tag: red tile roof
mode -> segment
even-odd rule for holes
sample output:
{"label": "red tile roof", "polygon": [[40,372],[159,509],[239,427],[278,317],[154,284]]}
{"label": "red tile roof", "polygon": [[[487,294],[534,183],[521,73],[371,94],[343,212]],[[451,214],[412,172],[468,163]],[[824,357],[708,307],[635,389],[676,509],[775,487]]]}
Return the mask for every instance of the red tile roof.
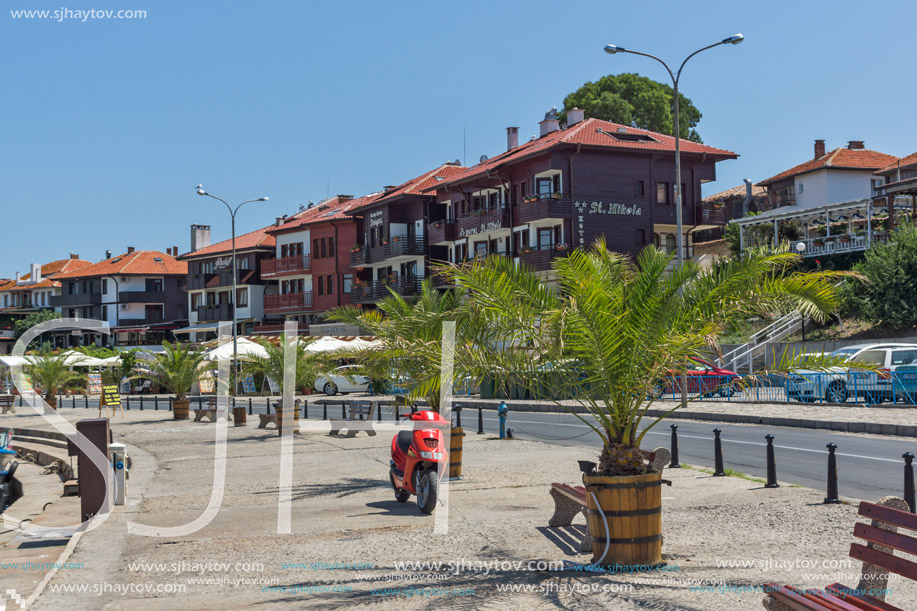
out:
{"label": "red tile roof", "polygon": [[[674,152],[676,138],[654,132],[597,119],[591,118],[564,129],[556,131],[528,142],[458,173],[439,184],[454,184],[475,178],[499,166],[526,158],[564,144],[579,144],[607,149],[629,150],[655,152],[656,151]],[[737,154],[727,150],[721,149],[681,139],[681,151],[685,153],[706,153],[711,156],[723,159],[736,158]],[[630,140],[634,137],[643,139]]]}
{"label": "red tile roof", "polygon": [[[273,249],[275,245],[275,238],[266,232],[275,226],[272,225],[241,235],[236,236],[236,250],[239,251],[247,249],[261,248]],[[197,258],[203,256],[211,256],[232,252],[232,240],[228,239],[223,241],[216,243],[193,252],[185,253],[179,256],[181,260]]]}
{"label": "red tile roof", "polygon": [[[742,184],[727,190],[703,198],[702,202],[714,202],[723,200],[734,197],[744,197],[746,193],[746,188],[745,184]],[[764,196],[766,194],[766,190],[761,186],[757,184],[752,184],[752,197]]]}
{"label": "red tile roof", "polygon": [[359,207],[363,206],[377,198],[380,194],[376,193],[370,195],[354,198],[339,195],[319,203],[311,208],[300,212],[290,217],[279,227],[273,226],[267,230],[272,234],[285,233],[309,226],[336,220],[353,220],[349,213]]}
{"label": "red tile roof", "polygon": [[112,275],[187,275],[187,263],[180,261],[162,252],[149,250],[150,251],[137,251],[112,257],[80,269],[60,274],[54,279],[73,278],[98,277]]}
{"label": "red tile roof", "polygon": [[805,162],[758,183],[765,186],[798,175],[822,169],[843,169],[870,170],[874,171],[885,167],[896,160],[894,156],[867,149],[850,149],[841,147],[833,150],[819,158]]}
{"label": "red tile roof", "polygon": [[[59,287],[60,283],[51,280],[66,272],[70,272],[82,269],[93,264],[89,261],[70,258],[50,262],[42,265],[41,270],[42,279],[39,283],[25,284],[18,284],[10,279],[9,284],[0,283],[0,291],[24,290]],[[19,276],[19,282],[27,282],[31,276],[27,273]]]}
{"label": "red tile roof", "polygon": [[876,172],[878,174],[885,174],[895,172],[900,168],[901,169],[910,168],[917,165],[917,153],[912,154],[899,159],[884,167]]}

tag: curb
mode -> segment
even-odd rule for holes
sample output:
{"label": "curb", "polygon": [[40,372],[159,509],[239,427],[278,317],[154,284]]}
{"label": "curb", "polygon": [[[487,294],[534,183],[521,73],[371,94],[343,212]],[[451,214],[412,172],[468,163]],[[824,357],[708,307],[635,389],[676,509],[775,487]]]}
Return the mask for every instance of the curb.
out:
{"label": "curb", "polygon": [[[817,420],[735,414],[727,414],[678,410],[667,415],[669,419],[691,420],[737,424],[750,424],[812,429],[851,433],[861,433],[916,438],[917,434],[917,425],[902,425],[867,422],[856,422],[825,420]],[[559,410],[555,405],[531,405],[508,402],[511,411],[519,412],[576,413],[588,413],[582,406],[570,406],[570,410]],[[473,400],[458,400],[453,397],[453,406],[461,405],[463,409],[475,409],[496,410],[496,405]],[[665,415],[667,410],[650,409],[645,412],[647,416],[655,418]],[[381,404],[390,405],[396,402],[379,401]],[[425,406],[425,400],[416,402]]]}

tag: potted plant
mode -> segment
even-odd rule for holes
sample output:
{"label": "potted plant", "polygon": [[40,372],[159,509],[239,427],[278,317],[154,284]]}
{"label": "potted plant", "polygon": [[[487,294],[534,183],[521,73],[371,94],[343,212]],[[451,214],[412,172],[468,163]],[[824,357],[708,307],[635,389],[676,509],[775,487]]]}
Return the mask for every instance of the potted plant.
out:
{"label": "potted plant", "polygon": [[[308,389],[310,393],[320,376],[328,376],[336,366],[334,358],[326,353],[311,353],[306,351],[307,345],[318,338],[313,338],[305,341],[297,340],[295,345],[296,365],[294,376],[294,405],[287,405],[281,401],[276,411],[278,432],[282,432],[287,421],[300,419],[299,410],[294,408],[296,389]],[[266,351],[266,356],[252,355],[242,368],[243,374],[267,378],[277,381],[281,395],[283,395],[285,370],[284,364],[285,347],[281,344],[277,345],[264,338],[256,340]]]}
{"label": "potted plant", "polygon": [[838,240],[843,243],[846,243],[850,241],[851,237],[850,235],[846,234],[839,236]]}
{"label": "potted plant", "polygon": [[206,362],[204,352],[192,348],[190,344],[184,345],[178,343],[174,344],[164,340],[163,344],[164,352],[153,354],[151,359],[146,362],[150,372],[140,374],[134,377],[157,382],[175,395],[172,402],[173,410],[173,419],[178,420],[186,420],[189,416],[189,403],[187,396],[195,383],[200,381],[205,373],[214,369],[215,364]]}
{"label": "potted plant", "polygon": [[389,240],[387,239],[383,239],[381,242],[382,246],[389,245]]}
{"label": "potted plant", "polygon": [[813,241],[813,245],[817,247],[822,247],[825,245],[825,241],[822,239],[816,239]]}
{"label": "potted plant", "polygon": [[79,381],[85,382],[85,376],[71,370],[62,357],[56,355],[44,346],[34,358],[29,368],[29,372],[33,386],[41,389],[44,399],[51,408],[57,410],[57,393],[63,389],[72,382]]}
{"label": "potted plant", "polygon": [[555,250],[559,252],[563,252],[568,250],[569,246],[565,243],[559,243],[555,245]]}
{"label": "potted plant", "polygon": [[563,194],[559,192],[556,192],[552,194],[553,199],[561,199],[563,198]]}
{"label": "potted plant", "polygon": [[[793,272],[780,261],[801,259],[783,247],[774,252],[743,252],[741,266],[730,260],[714,263],[710,270],[685,269],[685,273],[667,273],[673,257],[649,244],[634,262],[629,255],[609,252],[603,239],[587,250],[577,249],[551,262],[559,290],[547,291],[535,271],[498,256],[470,268],[445,267],[458,286],[474,286],[473,300],[467,302],[468,325],[479,329],[480,337],[467,338],[464,347],[456,349],[456,363],[473,363],[472,378],[481,380],[497,371],[512,373],[517,382],[536,390],[550,371],[562,396],[555,400],[559,406],[572,406],[564,397],[575,397],[577,416],[601,438],[603,447],[595,462],[580,461],[589,511],[588,526],[593,539],[593,562],[600,565],[657,565],[661,563],[661,479],[639,450],[646,436],[678,406],[664,408],[658,416],[648,412],[656,407],[654,387],[697,365],[693,362],[736,319],[796,310],[823,322],[840,304],[832,286],[842,273]],[[481,357],[489,345],[516,346],[496,356],[500,365]],[[774,370],[787,371],[797,363],[783,360]],[[817,364],[831,366],[837,362],[826,359]]]}
{"label": "potted plant", "polygon": [[350,249],[351,254],[352,253],[357,253],[361,251],[362,250],[362,246],[358,244],[354,244]]}
{"label": "potted plant", "polygon": [[520,247],[520,251],[519,249],[520,254],[528,254],[534,252],[534,249],[530,246],[525,246]]}
{"label": "potted plant", "polygon": [[443,221],[437,221],[432,224],[432,227],[436,229],[440,229],[442,228],[444,224]]}

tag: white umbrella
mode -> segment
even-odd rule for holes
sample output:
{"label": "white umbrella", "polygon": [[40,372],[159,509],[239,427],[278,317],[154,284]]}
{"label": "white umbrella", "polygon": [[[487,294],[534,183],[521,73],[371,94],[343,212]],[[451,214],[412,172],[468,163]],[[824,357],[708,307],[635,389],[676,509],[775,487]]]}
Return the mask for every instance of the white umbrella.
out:
{"label": "white umbrella", "polygon": [[305,352],[310,353],[318,353],[337,352],[347,350],[350,343],[330,336],[323,336],[317,340],[308,343],[304,349]]}
{"label": "white umbrella", "polygon": [[[240,359],[253,358],[267,358],[268,354],[266,349],[259,344],[243,338],[237,338],[237,354]],[[210,361],[222,359],[226,359],[231,360],[233,356],[233,343],[230,341],[213,349],[206,353],[205,359]]]}

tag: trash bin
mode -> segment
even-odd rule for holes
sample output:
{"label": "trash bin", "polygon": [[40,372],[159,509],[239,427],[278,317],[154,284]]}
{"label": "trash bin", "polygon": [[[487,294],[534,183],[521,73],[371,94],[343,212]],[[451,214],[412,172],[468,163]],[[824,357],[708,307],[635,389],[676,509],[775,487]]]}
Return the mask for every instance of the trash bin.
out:
{"label": "trash bin", "polygon": [[246,426],[247,422],[247,412],[245,406],[238,406],[233,408],[233,419],[235,427],[241,427]]}

